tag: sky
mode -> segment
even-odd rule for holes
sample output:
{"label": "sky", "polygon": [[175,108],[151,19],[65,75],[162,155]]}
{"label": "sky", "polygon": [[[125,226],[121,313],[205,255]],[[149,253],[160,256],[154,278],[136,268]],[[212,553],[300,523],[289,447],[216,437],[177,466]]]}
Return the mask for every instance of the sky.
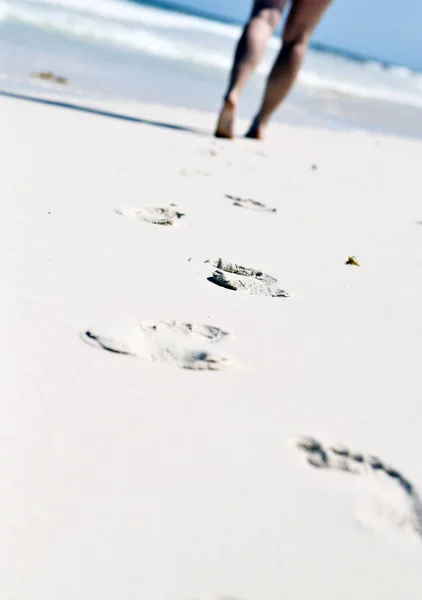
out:
{"label": "sky", "polygon": [[[314,41],[391,62],[422,70],[422,0],[335,0],[314,35]],[[223,17],[244,20],[250,11],[252,0],[166,0],[166,4],[206,11]]]}

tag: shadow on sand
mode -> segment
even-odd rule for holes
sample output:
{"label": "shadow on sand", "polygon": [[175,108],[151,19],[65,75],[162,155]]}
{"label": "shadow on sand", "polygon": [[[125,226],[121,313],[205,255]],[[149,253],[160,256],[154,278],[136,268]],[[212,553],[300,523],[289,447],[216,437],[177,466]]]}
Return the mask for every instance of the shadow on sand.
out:
{"label": "shadow on sand", "polygon": [[134,123],[141,124],[177,131],[187,132],[199,135],[210,136],[210,132],[196,128],[166,122],[158,121],[111,112],[93,108],[87,107],[72,103],[46,99],[39,97],[20,94],[0,90],[0,97],[4,97],[33,102],[46,105],[73,110],[98,116],[112,118]]}

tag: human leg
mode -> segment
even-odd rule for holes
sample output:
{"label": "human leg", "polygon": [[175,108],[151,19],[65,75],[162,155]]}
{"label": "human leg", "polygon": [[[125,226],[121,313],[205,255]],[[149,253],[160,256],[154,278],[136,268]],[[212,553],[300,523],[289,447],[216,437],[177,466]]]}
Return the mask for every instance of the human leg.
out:
{"label": "human leg", "polygon": [[255,0],[250,18],[244,29],[237,46],[230,78],[228,89],[224,98],[224,104],[219,117],[215,135],[219,137],[230,138],[234,137],[234,123],[235,115],[240,96],[248,80],[265,52],[267,42],[279,24],[282,12],[287,0]]}
{"label": "human leg", "polygon": [[252,124],[247,136],[256,139],[262,139],[265,128],[272,114],[287,95],[294,83],[307,50],[310,38],[313,32],[332,0],[293,0],[282,36],[283,44],[274,64],[268,79],[261,107]]}

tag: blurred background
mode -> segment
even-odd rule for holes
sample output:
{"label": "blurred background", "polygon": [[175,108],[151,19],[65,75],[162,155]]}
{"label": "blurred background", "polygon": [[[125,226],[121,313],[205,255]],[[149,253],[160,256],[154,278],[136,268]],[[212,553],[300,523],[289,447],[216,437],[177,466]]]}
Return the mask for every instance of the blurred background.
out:
{"label": "blurred background", "polygon": [[[219,108],[230,68],[235,45],[251,7],[249,0],[0,0],[0,90],[7,92],[79,98],[83,100],[132,101],[180,106],[215,112]],[[392,0],[335,0],[315,34],[312,46],[296,87],[275,118],[288,123],[382,131],[411,136],[422,136],[422,4],[414,0],[403,0],[399,3]],[[241,107],[241,116],[250,116],[256,108],[266,75],[281,42],[276,35],[272,40],[267,54],[246,92]]]}

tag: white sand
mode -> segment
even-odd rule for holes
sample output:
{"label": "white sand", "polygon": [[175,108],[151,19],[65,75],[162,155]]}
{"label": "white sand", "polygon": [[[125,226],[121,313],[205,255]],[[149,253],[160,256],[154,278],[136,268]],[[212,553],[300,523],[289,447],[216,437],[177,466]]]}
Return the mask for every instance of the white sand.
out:
{"label": "white sand", "polygon": [[[312,468],[290,440],[301,434],[381,457],[422,490],[422,394],[422,225],[420,185],[422,144],[361,133],[328,132],[273,126],[269,142],[218,142],[209,137],[7,98],[0,98],[1,295],[0,472],[0,599],[11,600],[214,600],[221,597],[242,600],[394,600],[421,595],[421,538],[402,523],[415,518],[414,503],[391,477]],[[214,345],[235,359],[230,369],[217,372],[194,371],[94,349],[79,339],[86,329],[127,341],[138,323],[165,320],[216,325],[234,336]],[[274,298],[226,290],[207,281],[214,268],[202,261],[219,257],[272,274],[292,298]],[[212,130],[215,117],[162,107],[114,106],[111,110],[138,117]],[[172,204],[186,215],[172,228],[118,216],[113,210]],[[252,198],[279,210],[274,215],[233,206],[224,194]],[[362,266],[344,266],[348,255],[356,255]]]}

